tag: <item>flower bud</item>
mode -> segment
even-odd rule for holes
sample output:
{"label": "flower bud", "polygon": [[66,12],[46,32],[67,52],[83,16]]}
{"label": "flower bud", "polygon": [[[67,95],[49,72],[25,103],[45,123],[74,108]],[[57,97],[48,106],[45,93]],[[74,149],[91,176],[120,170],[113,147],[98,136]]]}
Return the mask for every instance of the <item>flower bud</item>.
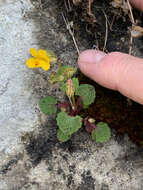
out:
{"label": "flower bud", "polygon": [[91,118],[90,118],[87,120],[91,123],[95,123],[95,119]]}
{"label": "flower bud", "polygon": [[66,93],[68,97],[72,97],[74,94],[74,86],[72,80],[73,79],[68,79],[66,83]]}

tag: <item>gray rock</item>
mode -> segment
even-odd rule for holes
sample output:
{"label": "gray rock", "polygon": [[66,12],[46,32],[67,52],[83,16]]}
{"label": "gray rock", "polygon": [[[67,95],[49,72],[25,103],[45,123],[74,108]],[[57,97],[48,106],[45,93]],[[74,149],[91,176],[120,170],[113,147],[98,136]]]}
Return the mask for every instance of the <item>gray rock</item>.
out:
{"label": "gray rock", "polygon": [[[132,144],[127,136],[123,137],[118,141],[113,132],[110,142],[103,144],[97,144],[91,140],[89,136],[85,132],[81,131],[72,138],[69,142],[61,144],[57,142],[56,133],[56,125],[53,117],[49,118],[40,113],[37,105],[40,98],[48,94],[56,95],[62,99],[64,95],[54,86],[52,87],[48,82],[49,73],[53,71],[53,67],[50,72],[45,72],[39,69],[33,70],[28,69],[24,63],[29,56],[29,49],[32,47],[49,49],[55,51],[61,58],[63,64],[76,65],[77,55],[73,43],[64,25],[61,27],[57,20],[61,18],[56,2],[58,1],[46,0],[44,6],[48,7],[44,10],[40,9],[40,1],[18,0],[0,1],[0,64],[0,157],[0,190],[86,190],[143,190],[143,163],[142,161],[143,151]],[[80,42],[80,49],[87,49]],[[34,8],[38,6],[38,10]]]}
{"label": "gray rock", "polygon": [[33,80],[34,74],[26,67],[24,63],[29,55],[28,51],[31,46],[36,46],[36,39],[32,36],[32,32],[36,30],[35,25],[30,21],[28,22],[23,19],[25,13],[33,8],[29,1],[16,1],[2,1],[0,5],[0,54],[1,59],[0,60],[0,151],[5,153],[9,153],[17,149],[20,144],[19,138],[22,132],[33,130],[35,128],[40,125],[39,114],[35,112],[37,101],[32,95],[32,91],[28,85],[29,81]]}

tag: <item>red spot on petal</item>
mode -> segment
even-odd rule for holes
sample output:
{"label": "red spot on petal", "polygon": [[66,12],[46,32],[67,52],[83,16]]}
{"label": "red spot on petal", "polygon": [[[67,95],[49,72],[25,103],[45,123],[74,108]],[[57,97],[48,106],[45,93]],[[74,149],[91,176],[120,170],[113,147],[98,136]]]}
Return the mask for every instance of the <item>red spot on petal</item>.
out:
{"label": "red spot on petal", "polygon": [[35,61],[35,66],[38,66],[39,64],[39,62],[37,61]]}

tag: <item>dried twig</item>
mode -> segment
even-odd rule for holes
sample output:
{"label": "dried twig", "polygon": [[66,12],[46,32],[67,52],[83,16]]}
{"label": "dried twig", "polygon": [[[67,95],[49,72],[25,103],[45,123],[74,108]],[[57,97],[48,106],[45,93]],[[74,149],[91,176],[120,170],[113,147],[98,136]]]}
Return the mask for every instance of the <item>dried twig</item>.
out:
{"label": "dried twig", "polygon": [[127,2],[130,12],[132,24],[135,25],[135,20],[132,12],[132,8],[130,4],[129,0],[127,0]]}
{"label": "dried twig", "polygon": [[88,0],[87,10],[88,14],[88,15],[93,16],[94,16],[92,12],[91,11],[91,5],[93,2],[93,0]]}
{"label": "dried twig", "polygon": [[130,34],[130,38],[129,51],[129,55],[133,54],[132,53],[133,40],[132,34],[131,36]]}
{"label": "dried twig", "polygon": [[67,0],[64,0],[64,2],[65,8],[67,12],[69,11],[66,1]]}
{"label": "dried twig", "polygon": [[70,12],[72,10],[71,7],[70,0],[68,0],[68,4]]}
{"label": "dried twig", "polygon": [[[129,0],[127,0],[128,7],[130,11],[131,20],[132,24],[132,28],[135,24],[135,20],[132,12],[132,8],[130,4]],[[132,35],[130,35],[130,43],[129,47],[130,45],[129,49],[129,53],[131,56],[132,52],[133,40],[133,39]]]}
{"label": "dried twig", "polygon": [[108,20],[108,22],[110,29],[112,32],[112,28],[115,20],[116,15],[114,14],[111,24],[110,24]]}
{"label": "dried twig", "polygon": [[104,43],[103,52],[105,51],[108,37],[108,20],[107,16],[104,11],[103,11],[106,21],[106,26],[105,39]]}
{"label": "dried twig", "polygon": [[73,40],[75,47],[79,56],[80,52],[75,39],[73,32],[71,28],[71,24],[67,22],[65,17],[63,13],[62,12],[62,16],[67,28],[67,29],[69,32]]}
{"label": "dried twig", "polygon": [[94,15],[91,10],[91,6],[93,2],[93,0],[88,0],[87,9],[87,13],[92,19],[93,24],[95,22],[96,22],[95,16]]}
{"label": "dried twig", "polygon": [[70,0],[64,0],[64,4],[67,12],[69,12],[73,9],[71,7]]}

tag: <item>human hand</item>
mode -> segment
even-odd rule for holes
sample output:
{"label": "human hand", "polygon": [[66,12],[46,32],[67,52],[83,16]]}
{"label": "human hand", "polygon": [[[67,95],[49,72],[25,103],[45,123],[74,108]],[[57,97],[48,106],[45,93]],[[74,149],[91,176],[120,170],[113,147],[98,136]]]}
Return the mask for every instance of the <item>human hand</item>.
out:
{"label": "human hand", "polygon": [[[114,52],[112,53],[106,54],[100,51],[91,50],[87,50],[83,52],[79,56],[78,60],[78,64],[80,69],[84,74],[98,83],[103,86],[111,89],[119,91],[119,92],[133,100],[141,104],[143,104],[143,59],[137,58],[130,55],[118,52]],[[130,0],[131,3],[142,10],[143,10],[143,0]]]}

